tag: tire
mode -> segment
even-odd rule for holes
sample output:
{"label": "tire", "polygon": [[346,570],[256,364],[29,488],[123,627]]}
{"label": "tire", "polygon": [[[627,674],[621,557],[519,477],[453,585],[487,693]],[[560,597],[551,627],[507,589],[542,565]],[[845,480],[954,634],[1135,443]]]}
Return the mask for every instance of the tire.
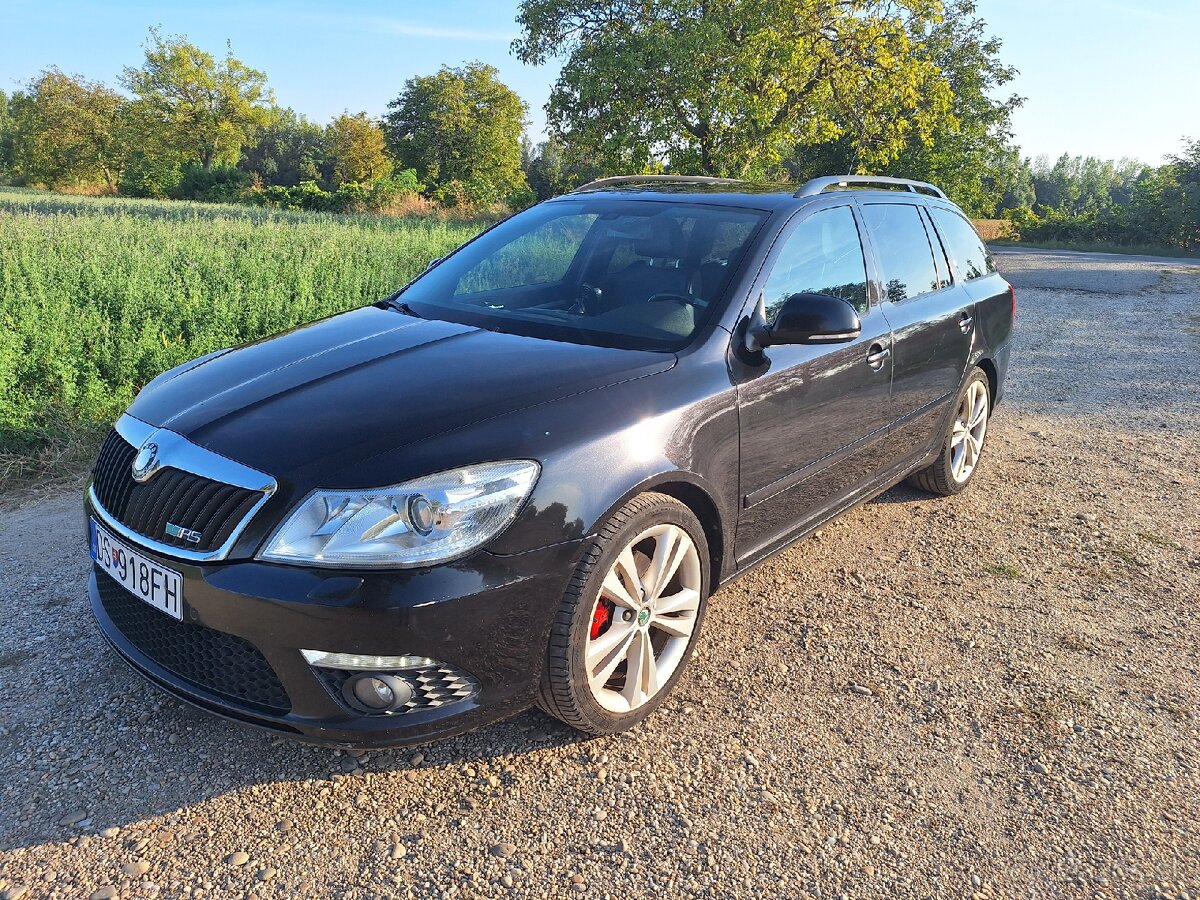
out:
{"label": "tire", "polygon": [[931,465],[909,476],[906,480],[911,485],[936,495],[951,496],[959,493],[967,487],[978,468],[983,453],[991,410],[990,384],[985,373],[976,366],[969,374],[955,401],[952,417],[942,438],[939,455]]}
{"label": "tire", "polygon": [[[663,703],[691,658],[706,610],[710,576],[709,553],[702,526],[690,510],[675,499],[659,493],[646,493],[634,498],[612,516],[586,550],[571,579],[552,626],[538,701],[539,708],[573,728],[591,735],[615,734],[636,726]],[[669,578],[656,586],[661,552],[663,561],[680,557]]]}

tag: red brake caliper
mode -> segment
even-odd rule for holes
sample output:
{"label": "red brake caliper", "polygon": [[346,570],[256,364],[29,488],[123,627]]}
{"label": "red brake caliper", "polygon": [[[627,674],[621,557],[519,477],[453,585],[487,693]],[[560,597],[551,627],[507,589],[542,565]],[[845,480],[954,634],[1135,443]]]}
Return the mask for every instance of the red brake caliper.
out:
{"label": "red brake caliper", "polygon": [[597,600],[594,610],[590,633],[591,640],[599,637],[605,625],[609,623],[611,619],[613,608],[613,602],[602,597]]}

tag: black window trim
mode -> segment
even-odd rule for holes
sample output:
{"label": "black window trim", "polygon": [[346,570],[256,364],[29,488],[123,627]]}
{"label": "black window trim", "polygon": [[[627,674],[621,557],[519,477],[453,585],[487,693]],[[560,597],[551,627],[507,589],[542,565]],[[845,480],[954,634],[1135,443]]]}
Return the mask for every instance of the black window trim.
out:
{"label": "black window trim", "polygon": [[[941,234],[936,228],[930,207],[920,206],[920,213],[929,239],[940,284],[939,290],[954,286],[958,281],[951,255]],[[947,278],[946,283],[941,282],[942,267],[938,265],[938,249],[941,249],[941,258]],[[933,246],[936,239],[937,245]]]}

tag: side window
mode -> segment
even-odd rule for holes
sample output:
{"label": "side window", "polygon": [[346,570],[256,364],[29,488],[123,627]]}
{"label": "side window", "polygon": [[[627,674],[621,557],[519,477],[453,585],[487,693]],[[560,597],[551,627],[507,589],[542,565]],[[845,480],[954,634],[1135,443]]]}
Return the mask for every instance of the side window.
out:
{"label": "side window", "polygon": [[820,293],[839,297],[851,303],[861,314],[867,311],[866,273],[861,241],[853,214],[849,207],[837,207],[818,212],[801,222],[785,240],[764,288],[764,299],[767,321],[773,322],[778,311],[788,297],[798,293]]}
{"label": "side window", "polygon": [[939,282],[929,239],[917,207],[909,204],[868,204],[863,207],[865,220],[875,248],[887,299],[897,302],[937,289]]}
{"label": "side window", "polygon": [[996,271],[993,259],[971,224],[959,214],[941,209],[931,208],[930,213],[951,257],[956,273],[960,280],[967,281],[984,276]]}
{"label": "side window", "polygon": [[559,282],[565,276],[596,216],[589,214],[557,217],[512,241],[480,262],[461,277],[454,293],[458,295]]}

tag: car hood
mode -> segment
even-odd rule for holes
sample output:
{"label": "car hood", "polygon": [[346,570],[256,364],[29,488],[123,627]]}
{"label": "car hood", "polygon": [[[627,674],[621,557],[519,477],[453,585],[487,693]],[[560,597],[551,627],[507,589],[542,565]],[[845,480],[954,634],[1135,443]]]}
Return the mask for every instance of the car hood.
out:
{"label": "car hood", "polygon": [[459,324],[412,318],[390,309],[367,307],[344,313],[241,348],[220,352],[166,372],[141,391],[128,412],[136,418],[184,435],[197,444],[278,477],[305,480],[352,466],[354,462],[486,419],[606,385],[664,371],[676,362],[673,354],[594,347],[493,332]]}

